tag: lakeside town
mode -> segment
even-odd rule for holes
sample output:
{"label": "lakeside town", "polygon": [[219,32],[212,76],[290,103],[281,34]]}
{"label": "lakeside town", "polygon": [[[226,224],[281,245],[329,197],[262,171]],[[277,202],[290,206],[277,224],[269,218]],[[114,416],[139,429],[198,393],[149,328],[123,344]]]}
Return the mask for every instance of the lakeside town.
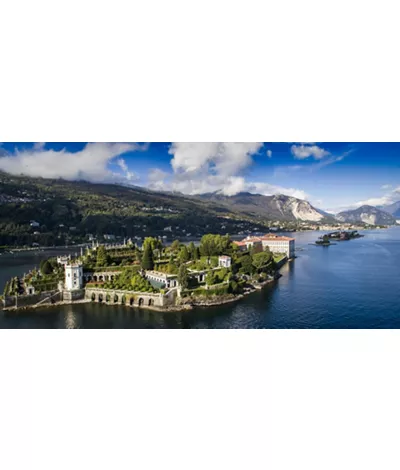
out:
{"label": "lakeside town", "polygon": [[[313,224],[309,222],[280,222],[276,221],[269,224],[267,228],[252,226],[248,222],[244,222],[238,225],[238,231],[231,235],[231,239],[238,239],[251,236],[262,236],[266,229],[267,233],[276,234],[315,231],[325,231],[337,233],[346,233],[369,229],[384,229],[388,226],[380,225],[357,224],[351,223],[319,224]],[[152,237],[152,235],[136,235],[129,238],[109,233],[105,233],[101,235],[97,235],[89,233],[84,236],[73,236],[77,227],[69,227],[66,223],[60,225],[59,229],[70,234],[62,240],[67,244],[63,245],[44,245],[38,242],[33,242],[29,245],[15,246],[0,246],[0,256],[4,253],[13,253],[25,251],[32,251],[43,250],[56,247],[60,248],[64,247],[68,248],[74,246],[79,247],[94,243],[106,244],[123,244],[127,239],[130,243],[141,245],[146,238]],[[169,244],[176,239],[184,240],[183,243],[199,240],[198,238],[184,228],[177,226],[170,225],[163,229],[164,234],[154,237],[161,240],[163,244]],[[30,224],[32,235],[39,238],[41,227],[41,223],[31,219]],[[218,233],[227,235],[226,230],[226,225],[222,224]],[[146,231],[146,225],[142,228],[138,226],[138,230]]]}
{"label": "lakeside town", "polygon": [[60,256],[42,261],[39,268],[7,282],[3,297],[4,310],[12,310],[64,303],[85,302],[97,302],[155,309],[189,309],[195,306],[219,305],[237,300],[250,293],[260,289],[279,278],[279,268],[295,257],[295,239],[270,233],[260,236],[249,236],[239,241],[232,240],[228,235],[204,235],[197,247],[193,242],[187,245],[176,240],[169,246],[164,246],[161,239],[147,237],[140,248],[130,239],[121,244],[101,244],[93,242],[91,247],[82,248],[79,256]]}

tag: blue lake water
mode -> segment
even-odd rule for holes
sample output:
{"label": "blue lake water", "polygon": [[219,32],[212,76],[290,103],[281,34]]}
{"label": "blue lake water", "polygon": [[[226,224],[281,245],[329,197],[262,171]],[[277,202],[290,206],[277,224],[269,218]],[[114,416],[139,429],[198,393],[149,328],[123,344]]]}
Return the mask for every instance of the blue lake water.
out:
{"label": "blue lake water", "polygon": [[[234,304],[205,309],[196,309],[187,313],[161,313],[126,307],[89,304],[56,307],[26,312],[17,316],[0,315],[0,328],[213,328],[400,328],[400,227],[386,230],[366,231],[364,238],[339,243],[335,246],[325,247],[309,246],[320,236],[319,232],[294,233],[297,248],[304,249],[297,252],[298,258],[281,269],[282,278],[262,292],[253,294]],[[0,281],[10,276],[10,268],[14,274],[18,274],[18,266],[3,264],[0,257]],[[25,270],[29,264],[28,258],[23,265]]]}

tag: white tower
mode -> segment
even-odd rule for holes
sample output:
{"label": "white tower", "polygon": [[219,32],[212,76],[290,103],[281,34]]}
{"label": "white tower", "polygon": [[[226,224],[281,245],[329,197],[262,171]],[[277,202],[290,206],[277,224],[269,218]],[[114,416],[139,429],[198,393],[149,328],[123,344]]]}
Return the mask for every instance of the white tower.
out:
{"label": "white tower", "polygon": [[83,287],[83,266],[79,262],[75,264],[69,264],[65,265],[65,288],[70,291],[80,289]]}

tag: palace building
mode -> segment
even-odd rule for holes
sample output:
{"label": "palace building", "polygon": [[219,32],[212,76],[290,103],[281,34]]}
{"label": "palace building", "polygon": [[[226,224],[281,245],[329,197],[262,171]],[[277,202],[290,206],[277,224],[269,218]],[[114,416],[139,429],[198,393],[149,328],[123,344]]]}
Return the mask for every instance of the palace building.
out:
{"label": "palace building", "polygon": [[293,238],[283,236],[279,236],[271,234],[266,234],[266,235],[257,237],[253,237],[249,236],[243,240],[239,242],[232,242],[235,244],[242,250],[250,249],[248,248],[253,247],[262,246],[264,250],[267,246],[272,253],[280,253],[284,254],[289,258],[293,258],[295,255],[295,239]]}

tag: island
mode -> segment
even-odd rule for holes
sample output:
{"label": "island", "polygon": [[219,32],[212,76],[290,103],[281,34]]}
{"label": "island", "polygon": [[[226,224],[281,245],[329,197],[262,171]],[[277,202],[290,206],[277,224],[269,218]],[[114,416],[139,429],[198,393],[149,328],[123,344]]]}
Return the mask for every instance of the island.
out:
{"label": "island", "polygon": [[279,270],[288,260],[294,257],[294,239],[270,234],[259,237],[248,237],[241,241],[232,241],[229,235],[205,234],[197,246],[192,242],[186,245],[176,240],[169,246],[165,246],[160,238],[147,237],[140,248],[131,239],[119,244],[102,244],[96,243],[81,249],[80,255],[49,258],[42,261],[39,268],[9,280],[6,285],[2,299],[5,312],[51,305],[81,302],[94,302],[160,310],[177,310],[190,309],[196,306],[211,306],[236,301],[280,278]]}
{"label": "island", "polygon": [[321,237],[315,242],[315,245],[320,246],[330,246],[331,244],[331,243],[330,239],[328,235],[325,235]]}
{"label": "island", "polygon": [[357,230],[349,231],[345,231],[341,230],[343,231],[337,231],[329,233],[320,238],[328,237],[328,239],[330,239],[338,241],[346,241],[350,240],[364,237],[364,235],[361,235]]}

